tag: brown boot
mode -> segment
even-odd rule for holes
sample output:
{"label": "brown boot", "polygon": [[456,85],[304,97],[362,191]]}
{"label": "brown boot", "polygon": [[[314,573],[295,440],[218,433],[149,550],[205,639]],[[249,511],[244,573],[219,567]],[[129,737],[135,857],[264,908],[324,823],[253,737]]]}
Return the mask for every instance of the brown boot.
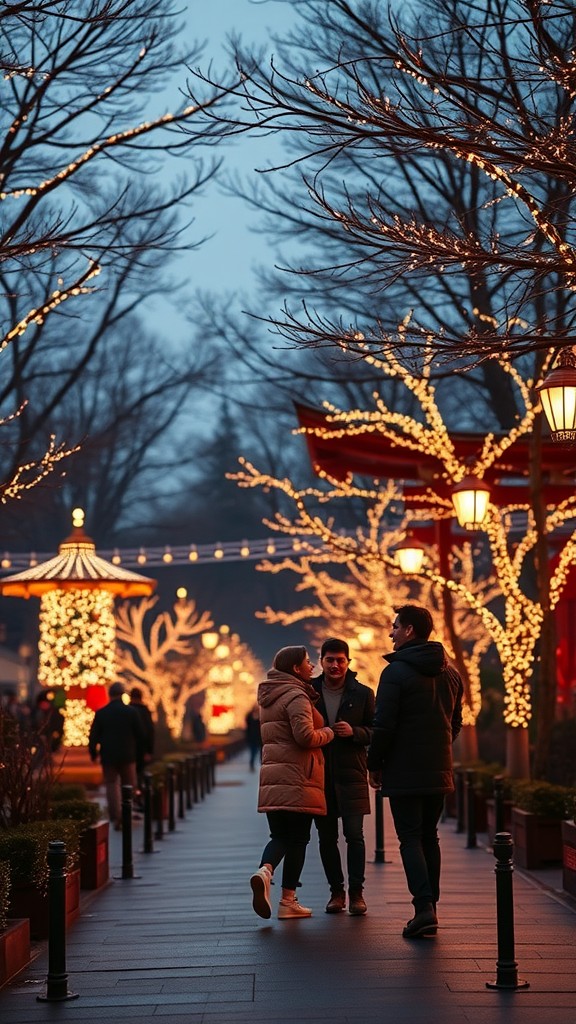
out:
{"label": "brown boot", "polygon": [[362,890],[355,890],[349,892],[349,914],[357,916],[364,915],[367,911],[367,906],[363,896]]}
{"label": "brown boot", "polygon": [[344,890],[337,890],[331,892],[331,897],[325,908],[325,913],[333,914],[345,911],[346,905],[346,896]]}

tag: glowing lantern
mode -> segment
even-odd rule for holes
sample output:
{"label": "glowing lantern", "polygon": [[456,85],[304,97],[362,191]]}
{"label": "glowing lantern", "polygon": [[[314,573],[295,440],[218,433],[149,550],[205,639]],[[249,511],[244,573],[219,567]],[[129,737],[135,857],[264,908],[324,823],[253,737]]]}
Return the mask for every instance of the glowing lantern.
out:
{"label": "glowing lantern", "polygon": [[558,365],[549,372],[543,382],[537,388],[545,415],[550,427],[552,440],[559,442],[570,443],[576,442],[576,354],[571,350],[564,350],[560,355]]}
{"label": "glowing lantern", "polygon": [[396,545],[394,551],[395,559],[402,571],[407,574],[414,573],[418,573],[422,567],[425,554],[425,549],[423,545],[409,534],[400,544]]}
{"label": "glowing lantern", "polygon": [[486,517],[491,494],[489,486],[478,478],[472,475],[466,475],[452,490],[452,500],[459,525],[466,530],[476,530],[480,528]]}

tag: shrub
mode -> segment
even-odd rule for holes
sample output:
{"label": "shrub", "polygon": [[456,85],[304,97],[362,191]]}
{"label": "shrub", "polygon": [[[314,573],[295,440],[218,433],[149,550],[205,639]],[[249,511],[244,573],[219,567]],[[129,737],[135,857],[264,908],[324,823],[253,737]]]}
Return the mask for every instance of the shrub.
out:
{"label": "shrub", "polygon": [[55,820],[70,819],[78,822],[82,833],[91,825],[96,823],[102,815],[102,811],[100,806],[97,802],[84,799],[70,799],[58,799],[50,806],[50,819]]}
{"label": "shrub", "polygon": [[79,838],[80,830],[77,822],[69,820],[43,821],[27,823],[0,832],[0,861],[9,861],[11,883],[32,883],[42,892],[46,892],[48,880],[48,865],[47,858],[49,842],[55,840],[64,841],[66,848],[66,863],[65,867],[67,874],[79,865]]}
{"label": "shrub", "polygon": [[560,820],[565,819],[569,812],[569,803],[575,799],[576,791],[571,788],[542,781],[516,780],[512,786],[512,797],[514,805],[520,809],[545,817]]}
{"label": "shrub", "polygon": [[56,783],[53,787],[50,800],[52,804],[58,801],[87,801],[86,789],[84,785],[77,783]]}
{"label": "shrub", "polygon": [[15,719],[0,707],[0,791],[2,795],[0,802],[0,828],[7,828],[29,822],[48,818],[49,801],[61,767],[54,764],[53,757],[46,744],[46,739],[41,732],[24,734]]}

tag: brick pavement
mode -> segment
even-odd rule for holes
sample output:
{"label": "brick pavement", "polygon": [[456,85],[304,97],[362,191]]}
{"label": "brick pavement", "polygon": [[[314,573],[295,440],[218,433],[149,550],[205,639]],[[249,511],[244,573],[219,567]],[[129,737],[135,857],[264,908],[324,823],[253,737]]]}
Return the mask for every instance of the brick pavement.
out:
{"label": "brick pavement", "polygon": [[[576,974],[575,970],[576,904],[556,890],[558,872],[542,874],[550,889],[517,870],[514,875],[516,951],[520,977],[531,984],[526,991],[488,991],[485,982],[495,979],[497,956],[494,859],[483,846],[468,851],[451,818],[440,826],[444,863],[439,935],[434,940],[405,941],[400,934],[411,910],[395,839],[386,811],[386,864],[374,864],[373,814],[366,831],[369,857],[366,890],[369,912],[365,917],[324,914],[327,892],[314,838],[305,867],[301,899],[315,911],[310,920],[266,922],[253,915],[248,877],[255,868],[267,836],[265,818],[255,812],[257,774],[250,773],[245,755],[217,768],[217,786],[149,855],[136,854],[136,879],[115,881],[85,902],[82,915],[67,936],[68,989],[79,994],[78,1000],[46,1004],[35,999],[45,987],[48,957],[45,944],[38,946],[35,961],[10,985],[0,992],[0,1020],[9,1024],[118,1022],[136,1019],[141,1024],[245,1024],[264,1021],[268,1024],[376,1024],[387,1020],[396,1024],[467,1024],[576,1024]],[[121,837],[114,833],[111,844],[112,874],[120,875]],[[134,836],[135,852],[141,845],[137,825]]]}

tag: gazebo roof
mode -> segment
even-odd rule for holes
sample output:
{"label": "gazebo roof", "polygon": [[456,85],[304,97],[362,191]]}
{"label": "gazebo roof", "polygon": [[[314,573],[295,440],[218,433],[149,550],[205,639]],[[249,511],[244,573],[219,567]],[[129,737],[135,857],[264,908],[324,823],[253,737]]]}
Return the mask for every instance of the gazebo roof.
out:
{"label": "gazebo roof", "polygon": [[[343,426],[341,436],[327,436],[329,432],[340,431],[323,410],[295,403],[299,426],[304,429],[311,463],[315,471],[323,471],[340,480],[350,473],[403,482],[405,493],[414,497],[430,488],[441,496],[449,496],[449,484],[442,477],[443,468],[440,460],[404,446],[400,440],[394,443],[376,430],[360,434],[348,434]],[[526,501],[525,491],[529,484],[530,451],[528,438],[521,436],[483,476],[491,487],[494,501],[503,506]],[[562,500],[576,487],[576,448],[569,449],[549,439],[542,441],[541,469],[546,502],[552,503]],[[450,434],[457,457],[463,462],[480,454],[485,437],[479,434]]]}
{"label": "gazebo roof", "polygon": [[45,562],[0,580],[0,592],[3,596],[20,597],[41,596],[51,590],[103,590],[122,598],[152,595],[157,581],[111,563],[97,555],[94,542],[84,532],[83,527],[75,525],[70,536],[60,544],[58,555]]}

